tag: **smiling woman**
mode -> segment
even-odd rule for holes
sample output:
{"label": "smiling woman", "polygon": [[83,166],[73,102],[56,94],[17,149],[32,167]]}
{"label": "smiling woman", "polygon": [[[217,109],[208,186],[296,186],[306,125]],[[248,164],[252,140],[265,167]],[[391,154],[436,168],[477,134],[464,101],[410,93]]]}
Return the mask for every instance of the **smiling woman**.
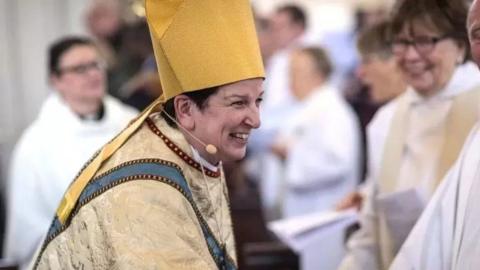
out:
{"label": "smiling woman", "polygon": [[181,95],[176,97],[174,101],[178,122],[202,142],[216,146],[219,152],[214,155],[209,154],[201,144],[196,140],[191,138],[189,133],[184,134],[191,145],[195,148],[199,150],[201,156],[205,157],[211,164],[217,164],[220,160],[225,161],[234,161],[242,159],[245,155],[247,141],[251,130],[259,127],[260,123],[259,114],[259,109],[262,93],[262,79],[250,79],[221,86],[207,99],[206,104],[203,108],[197,106],[188,99]]}
{"label": "smiling woman", "polygon": [[[443,177],[455,161],[468,134],[479,114],[480,84],[480,73],[472,62],[468,61],[470,57],[465,26],[467,9],[463,1],[411,0],[404,0],[399,3],[392,16],[392,30],[393,34],[392,51],[402,74],[409,87],[404,93],[380,109],[370,124],[368,132],[369,151],[371,162],[368,173],[372,179],[368,189],[361,217],[361,228],[350,240],[348,244],[350,250],[340,269],[388,269],[395,256],[418,219],[425,206],[424,202],[429,200],[441,182]],[[423,267],[413,269],[443,269],[439,267]],[[405,266],[398,269],[412,269]]]}
{"label": "smiling woman", "polygon": [[[140,269],[237,269],[236,254],[222,162],[243,159],[250,131],[260,125],[259,111],[264,73],[249,0],[232,1],[214,0],[159,1],[146,0],[146,11],[164,95],[157,100],[123,131],[96,154],[67,190],[37,258],[35,267],[39,269],[63,268],[110,269],[115,268]],[[85,52],[83,59],[61,59],[59,80],[93,79],[100,73],[94,64],[95,58]]]}
{"label": "smiling woman", "polygon": [[421,1],[418,5],[429,11],[425,13],[419,9],[401,5],[393,18],[392,28],[394,37],[392,44],[392,50],[395,54],[400,67],[407,81],[420,95],[429,96],[436,94],[442,89],[446,87],[458,65],[463,63],[470,58],[467,35],[465,27],[465,22],[460,18],[465,18],[466,14],[465,8],[448,8],[431,4],[427,1]]}
{"label": "smiling woman", "polygon": [[[479,150],[480,142],[480,131],[478,123],[472,131],[463,148],[461,156],[446,177],[427,207],[419,221],[406,241],[392,265],[390,270],[417,269],[450,269],[454,270],[469,269],[476,269],[480,264],[479,249],[479,205],[478,201],[480,188],[479,176],[480,160]],[[478,30],[478,22],[480,15],[480,2],[476,0],[471,6],[467,25],[471,44],[472,53],[477,64],[479,64]],[[474,100],[477,106],[479,101]]]}

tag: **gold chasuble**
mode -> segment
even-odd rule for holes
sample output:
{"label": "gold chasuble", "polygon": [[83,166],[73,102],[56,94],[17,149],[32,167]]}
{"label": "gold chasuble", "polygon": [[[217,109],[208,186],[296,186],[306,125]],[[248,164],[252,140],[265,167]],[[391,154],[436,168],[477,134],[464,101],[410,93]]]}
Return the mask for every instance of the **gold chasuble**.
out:
{"label": "gold chasuble", "polygon": [[[65,226],[54,222],[40,252],[36,267],[38,269],[219,269],[215,256],[215,246],[226,249],[225,261],[236,266],[236,256],[224,176],[221,170],[214,172],[204,168],[206,182],[198,180],[204,178],[200,164],[193,160],[191,148],[179,131],[168,126],[158,114],[150,117],[143,125],[102,167],[84,190]],[[175,181],[175,173],[185,178],[187,187]],[[214,245],[209,245],[205,235],[204,230],[211,234]],[[148,167],[140,169],[140,173],[135,173],[133,165]],[[113,176],[109,181],[101,183],[105,176]],[[186,195],[191,192],[191,199]]]}

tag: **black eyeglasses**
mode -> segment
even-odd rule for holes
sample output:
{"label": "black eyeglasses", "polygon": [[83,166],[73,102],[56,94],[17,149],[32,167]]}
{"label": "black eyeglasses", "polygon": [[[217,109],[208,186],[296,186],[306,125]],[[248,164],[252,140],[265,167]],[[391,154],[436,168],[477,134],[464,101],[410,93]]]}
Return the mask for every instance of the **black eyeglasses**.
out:
{"label": "black eyeglasses", "polygon": [[436,37],[421,36],[417,37],[412,40],[404,39],[395,39],[392,43],[392,52],[396,55],[403,55],[411,44],[414,47],[418,53],[422,55],[426,55],[430,53],[434,48],[437,43],[447,38],[451,37],[451,35],[447,34],[442,36]]}
{"label": "black eyeglasses", "polygon": [[91,70],[93,69],[98,70],[104,70],[106,66],[104,62],[98,61],[93,61],[86,63],[72,66],[68,67],[64,67],[57,70],[59,74],[70,73],[74,73],[79,75],[83,75],[87,73]]}

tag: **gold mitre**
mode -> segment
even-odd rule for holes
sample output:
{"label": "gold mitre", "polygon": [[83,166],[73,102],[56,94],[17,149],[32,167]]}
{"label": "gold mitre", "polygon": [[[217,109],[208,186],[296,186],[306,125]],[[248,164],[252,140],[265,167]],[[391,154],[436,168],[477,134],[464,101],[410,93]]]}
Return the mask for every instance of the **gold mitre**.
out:
{"label": "gold mitre", "polygon": [[264,71],[254,24],[251,6],[249,0],[146,0],[146,13],[163,90],[163,100],[165,101],[179,94],[226,84],[246,79],[264,77]]}

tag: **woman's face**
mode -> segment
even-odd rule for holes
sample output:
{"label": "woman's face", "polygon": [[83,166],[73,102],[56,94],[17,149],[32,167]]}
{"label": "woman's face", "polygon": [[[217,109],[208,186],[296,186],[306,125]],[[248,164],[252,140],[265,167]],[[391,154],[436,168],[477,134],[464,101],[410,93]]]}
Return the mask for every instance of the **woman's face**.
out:
{"label": "woman's face", "polygon": [[[403,80],[396,62],[393,56],[383,57],[374,53],[362,55],[360,63],[356,71],[356,74],[365,85],[369,86],[372,100],[379,103],[384,102],[394,97],[398,94],[395,90],[404,88]],[[401,83],[401,85],[392,85],[392,83]]]}
{"label": "woman's face", "polygon": [[218,151],[215,155],[210,155],[204,151],[204,147],[200,146],[197,148],[202,156],[214,164],[220,160],[225,161],[234,161],[242,159],[245,156],[247,143],[251,130],[260,127],[259,110],[259,106],[262,99],[263,91],[262,89],[263,79],[249,79],[218,87],[218,91],[208,98],[206,106],[201,110],[195,106],[192,116],[193,123],[192,133],[202,141],[208,144],[214,145]]}
{"label": "woman's face", "polygon": [[410,85],[420,94],[424,96],[429,96],[436,93],[446,86],[452,75],[457,65],[463,61],[465,52],[463,46],[460,46],[458,42],[438,31],[433,30],[420,21],[416,21],[409,24],[407,23],[399,34],[395,36],[392,49],[396,57],[397,62],[405,78],[406,82]]}
{"label": "woman's face", "polygon": [[310,95],[315,88],[323,83],[323,77],[318,70],[316,66],[313,58],[310,54],[300,50],[291,54],[289,70],[290,74],[290,86],[293,96],[298,100],[303,100]]}

